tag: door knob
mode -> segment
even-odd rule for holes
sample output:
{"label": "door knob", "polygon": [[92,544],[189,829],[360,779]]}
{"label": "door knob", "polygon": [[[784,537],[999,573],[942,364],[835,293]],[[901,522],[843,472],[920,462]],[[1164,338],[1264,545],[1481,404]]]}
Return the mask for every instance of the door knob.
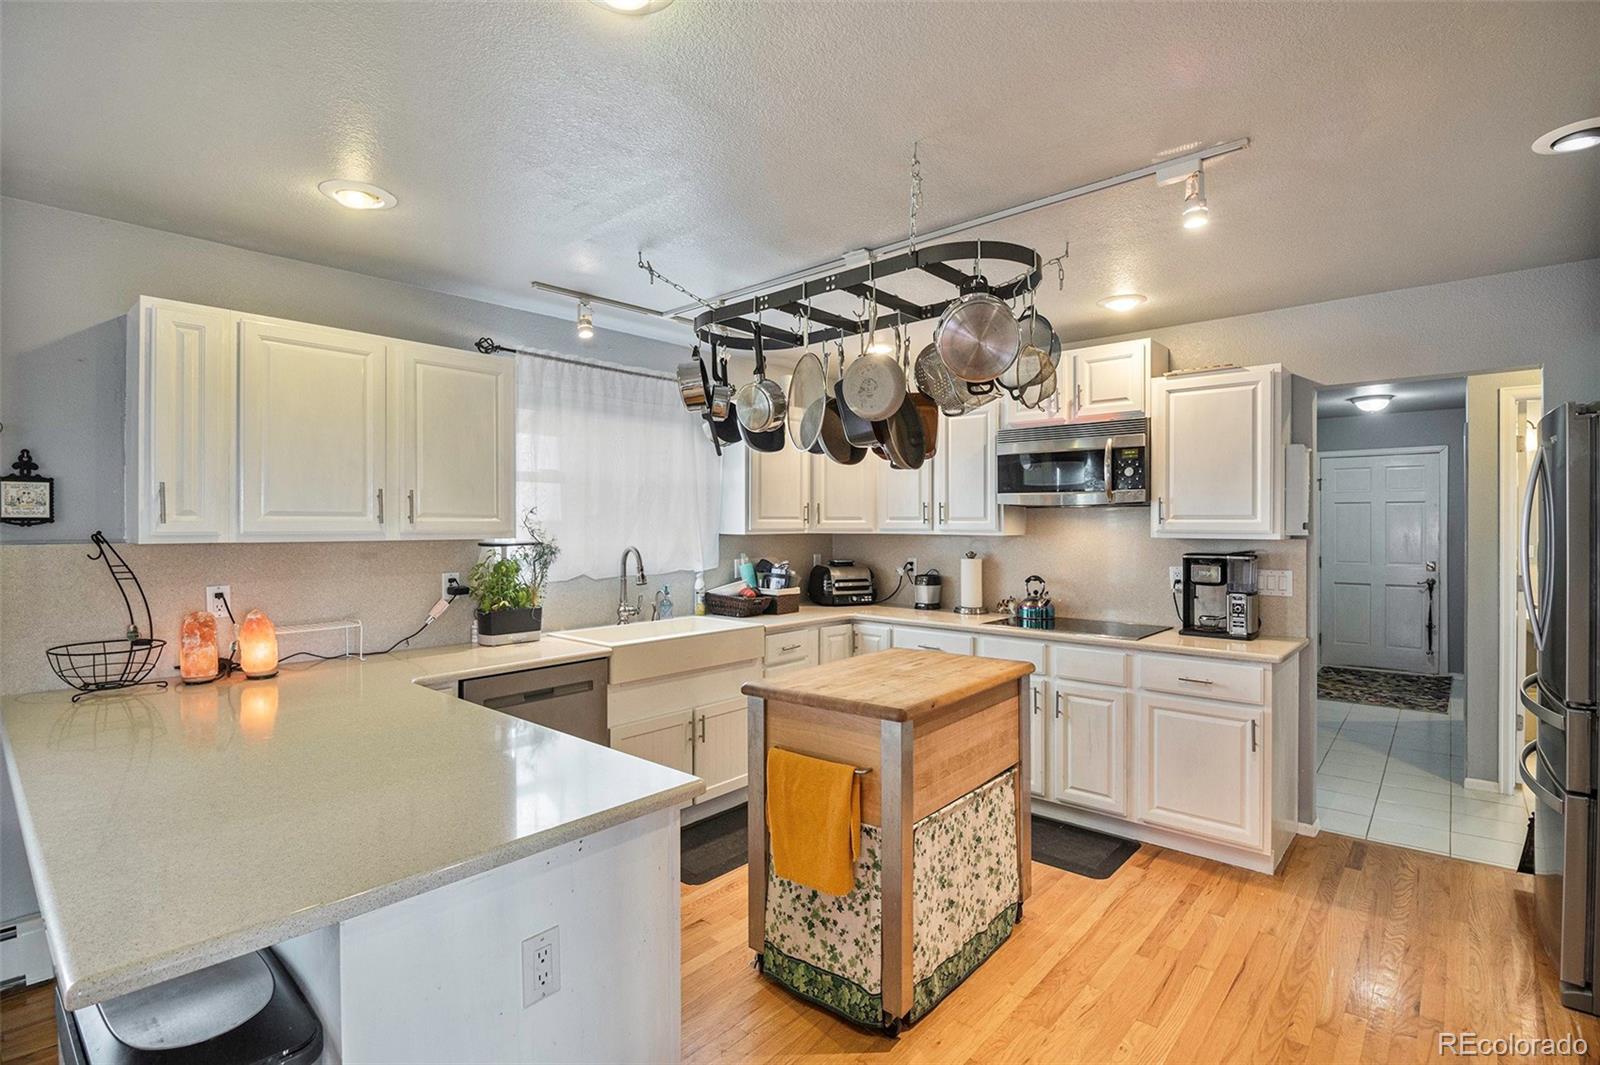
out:
{"label": "door knob", "polygon": [[1427,572],[1436,572],[1438,568],[1437,562],[1433,561],[1428,561],[1424,567]]}

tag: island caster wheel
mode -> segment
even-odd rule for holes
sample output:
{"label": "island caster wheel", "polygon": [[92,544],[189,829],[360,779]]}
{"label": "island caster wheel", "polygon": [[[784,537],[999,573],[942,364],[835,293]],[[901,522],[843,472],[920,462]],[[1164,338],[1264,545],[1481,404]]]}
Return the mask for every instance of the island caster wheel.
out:
{"label": "island caster wheel", "polygon": [[902,1020],[899,1018],[888,1018],[882,1026],[883,1033],[890,1038],[898,1038],[902,1029]]}
{"label": "island caster wheel", "polygon": [[752,959],[752,968],[759,973],[764,973],[763,958],[762,954],[756,953]]}

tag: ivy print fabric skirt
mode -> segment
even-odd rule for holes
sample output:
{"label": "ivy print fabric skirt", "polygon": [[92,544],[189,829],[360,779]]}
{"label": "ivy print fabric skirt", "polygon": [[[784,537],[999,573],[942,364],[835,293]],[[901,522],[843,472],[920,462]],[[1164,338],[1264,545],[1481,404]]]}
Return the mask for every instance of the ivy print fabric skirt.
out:
{"label": "ivy print fabric skirt", "polygon": [[[913,827],[913,954],[914,1002],[909,1021],[920,1019],[1005,942],[1017,920],[1020,889],[1017,858],[1016,771],[1010,770],[917,822]],[[855,890],[844,896],[828,895],[777,877],[769,868],[762,970],[792,991],[859,1024],[875,1027],[885,1023],[881,991],[881,840],[879,827],[863,825],[861,853],[855,868]]]}

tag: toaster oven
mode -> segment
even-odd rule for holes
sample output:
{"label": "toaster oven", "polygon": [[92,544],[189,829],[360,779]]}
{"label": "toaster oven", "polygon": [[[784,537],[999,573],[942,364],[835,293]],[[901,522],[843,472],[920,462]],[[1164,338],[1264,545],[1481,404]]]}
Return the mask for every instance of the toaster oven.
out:
{"label": "toaster oven", "polygon": [[997,434],[998,501],[1003,504],[1038,507],[1148,504],[1149,460],[1148,419],[1137,419],[1002,430]]}

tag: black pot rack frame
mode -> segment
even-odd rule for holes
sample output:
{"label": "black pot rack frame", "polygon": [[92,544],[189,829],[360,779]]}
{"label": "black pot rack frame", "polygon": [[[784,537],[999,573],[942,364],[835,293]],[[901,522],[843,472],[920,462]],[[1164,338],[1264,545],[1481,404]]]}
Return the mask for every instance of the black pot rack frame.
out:
{"label": "black pot rack frame", "polygon": [[[868,322],[818,309],[806,301],[826,293],[843,290],[880,307],[876,325],[880,330],[938,318],[977,277],[949,264],[991,259],[1016,264],[1024,270],[1018,277],[990,288],[993,295],[1008,301],[1035,289],[1042,278],[1042,262],[1037,251],[1014,243],[998,241],[958,241],[920,248],[799,283],[780,290],[707,310],[694,319],[694,330],[701,341],[709,343],[714,336],[721,347],[752,351],[758,328],[766,350],[802,347],[802,335],[751,318],[763,312],[778,312],[811,322],[810,341],[816,344],[859,334],[868,330]],[[956,293],[947,299],[924,306],[880,289],[877,282],[915,269],[956,287]]]}

